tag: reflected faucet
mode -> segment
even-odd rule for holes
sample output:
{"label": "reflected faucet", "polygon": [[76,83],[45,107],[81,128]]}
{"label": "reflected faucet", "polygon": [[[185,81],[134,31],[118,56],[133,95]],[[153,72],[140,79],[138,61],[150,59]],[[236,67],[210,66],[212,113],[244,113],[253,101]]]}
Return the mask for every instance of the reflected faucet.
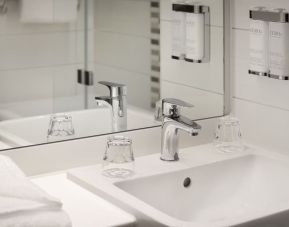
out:
{"label": "reflected faucet", "polygon": [[122,131],[127,130],[127,101],[126,97],[127,93],[127,89],[126,85],[111,82],[105,81],[100,81],[99,84],[109,87],[110,95],[108,96],[95,97],[96,101],[100,104],[100,101],[104,101],[110,105],[112,110],[112,128],[113,132]]}
{"label": "reflected faucet", "polygon": [[161,155],[161,160],[166,161],[175,161],[179,160],[178,149],[179,149],[178,145],[179,139],[179,130],[183,130],[192,136],[197,136],[202,127],[195,122],[187,118],[180,115],[180,107],[193,107],[193,105],[177,99],[168,98],[170,99],[162,99],[162,122]]}

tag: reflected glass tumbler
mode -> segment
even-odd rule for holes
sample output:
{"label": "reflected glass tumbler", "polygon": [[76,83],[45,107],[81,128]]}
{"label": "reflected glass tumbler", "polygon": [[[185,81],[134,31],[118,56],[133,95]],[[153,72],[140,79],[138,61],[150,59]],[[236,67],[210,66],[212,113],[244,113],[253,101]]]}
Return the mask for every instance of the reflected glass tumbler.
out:
{"label": "reflected glass tumbler", "polygon": [[126,178],[132,176],[134,173],[134,158],[132,146],[132,140],[126,137],[122,136],[115,136],[108,138],[108,139],[105,152],[103,159],[102,166],[102,174],[107,177],[116,178]]}
{"label": "reflected glass tumbler", "polygon": [[229,116],[224,117],[220,118],[216,131],[215,136],[215,140],[214,142],[215,146],[218,150],[226,153],[239,152],[244,150],[244,146],[242,141],[242,137],[241,133],[239,120],[237,118]]}
{"label": "reflected glass tumbler", "polygon": [[57,115],[53,115],[50,117],[50,121],[48,131],[47,138],[48,142],[58,141],[60,140],[73,138],[75,133],[74,128],[72,122],[72,118],[70,115],[64,114],[61,114]]}

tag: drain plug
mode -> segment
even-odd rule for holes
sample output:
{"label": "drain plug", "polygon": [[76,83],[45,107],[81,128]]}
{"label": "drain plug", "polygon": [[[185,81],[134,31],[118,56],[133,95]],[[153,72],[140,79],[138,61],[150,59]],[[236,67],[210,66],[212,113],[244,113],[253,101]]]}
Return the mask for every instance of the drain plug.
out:
{"label": "drain plug", "polygon": [[187,188],[191,185],[191,178],[188,177],[184,179],[183,185],[186,189]]}

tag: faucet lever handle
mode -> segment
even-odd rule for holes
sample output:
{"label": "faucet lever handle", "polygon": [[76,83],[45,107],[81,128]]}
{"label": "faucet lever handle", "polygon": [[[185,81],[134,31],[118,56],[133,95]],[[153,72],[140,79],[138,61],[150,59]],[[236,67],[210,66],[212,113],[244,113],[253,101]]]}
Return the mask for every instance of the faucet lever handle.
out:
{"label": "faucet lever handle", "polygon": [[182,100],[177,99],[173,98],[166,98],[162,100],[164,104],[165,103],[175,106],[182,107],[194,107],[193,105]]}
{"label": "faucet lever handle", "polygon": [[170,98],[166,98],[162,100],[162,111],[164,116],[177,117],[181,116],[180,115],[180,108],[183,107],[187,107],[191,108],[194,107],[193,105],[184,101],[178,99]]}
{"label": "faucet lever handle", "polygon": [[105,86],[109,88],[110,92],[110,96],[113,97],[125,96],[127,92],[127,88],[126,85],[118,83],[106,81],[99,81],[98,83]]}

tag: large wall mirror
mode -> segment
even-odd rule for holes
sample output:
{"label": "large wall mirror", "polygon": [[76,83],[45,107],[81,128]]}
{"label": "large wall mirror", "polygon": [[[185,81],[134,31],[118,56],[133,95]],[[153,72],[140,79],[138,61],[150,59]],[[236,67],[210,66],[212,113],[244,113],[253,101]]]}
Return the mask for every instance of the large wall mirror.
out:
{"label": "large wall mirror", "polygon": [[48,0],[42,2],[36,0],[1,0],[0,5],[0,150],[67,140],[131,130],[160,126],[161,122],[155,119],[155,108],[160,98],[177,98],[193,104],[194,108],[184,109],[184,114],[193,119],[200,119],[224,115],[224,101],[226,69],[225,52],[226,27],[225,23],[225,0],[200,0],[196,3],[178,3],[168,0]]}

